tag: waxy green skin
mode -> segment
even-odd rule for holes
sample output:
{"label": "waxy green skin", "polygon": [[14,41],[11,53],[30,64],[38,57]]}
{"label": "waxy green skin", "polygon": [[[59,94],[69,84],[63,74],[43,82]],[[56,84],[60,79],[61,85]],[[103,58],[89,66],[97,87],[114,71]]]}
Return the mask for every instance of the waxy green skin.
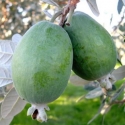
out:
{"label": "waxy green skin", "polygon": [[73,47],[73,54],[74,52],[73,59],[73,70],[76,74],[84,79],[89,80],[95,80],[107,74],[112,71],[116,63],[116,49],[113,41],[111,37],[107,31],[98,23],[96,21],[86,14],[82,12],[75,12],[72,18],[72,22],[71,20],[70,26],[66,26],[64,27],[65,29],[68,33],[70,37]]}
{"label": "waxy green skin", "polygon": [[14,85],[20,97],[33,104],[42,104],[50,102],[58,98],[62,93],[67,85],[69,77],[71,72],[73,59],[72,45],[69,37],[65,30],[59,26],[47,21],[41,21],[30,28],[24,35],[21,41],[17,47],[14,53],[12,61],[12,76],[14,83]]}

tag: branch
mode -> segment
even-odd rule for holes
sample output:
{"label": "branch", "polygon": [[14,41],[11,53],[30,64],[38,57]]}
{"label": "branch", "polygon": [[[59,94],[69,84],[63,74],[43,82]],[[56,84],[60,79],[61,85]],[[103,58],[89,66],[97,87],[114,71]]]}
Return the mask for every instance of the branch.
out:
{"label": "branch", "polygon": [[[70,10],[73,11],[75,10],[76,6],[79,1],[80,0],[69,0],[67,5],[63,8],[63,13],[62,11],[61,19],[59,25],[63,27],[65,22],[66,17]],[[68,25],[69,25],[69,24],[68,23]]]}
{"label": "branch", "polygon": [[116,104],[124,104],[125,103],[125,99],[121,100],[116,100],[111,103],[111,105]]}
{"label": "branch", "polygon": [[115,25],[113,31],[112,33],[114,33],[119,27],[123,21],[125,16],[124,15],[125,11],[124,9],[123,16],[122,15],[121,19],[116,27]]}

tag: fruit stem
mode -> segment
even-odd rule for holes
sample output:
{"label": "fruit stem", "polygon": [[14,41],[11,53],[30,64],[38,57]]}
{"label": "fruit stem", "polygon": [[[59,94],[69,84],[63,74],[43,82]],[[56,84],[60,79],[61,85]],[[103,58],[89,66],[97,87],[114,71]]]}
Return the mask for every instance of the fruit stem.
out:
{"label": "fruit stem", "polygon": [[71,19],[72,21],[72,16],[76,7],[74,6],[70,7],[70,9],[69,14],[67,20],[65,24],[68,25],[70,25]]}
{"label": "fruit stem", "polygon": [[74,11],[78,2],[80,1],[78,0],[69,0],[67,5],[63,8],[63,10],[60,21],[59,25],[63,27],[64,26],[67,14],[70,12],[70,15],[67,23],[69,26],[69,23],[71,19],[69,18],[72,18],[72,14]]}
{"label": "fruit stem", "polygon": [[57,12],[56,12],[51,19],[50,22],[54,22],[58,16],[59,17],[62,13],[62,10],[61,10]]}

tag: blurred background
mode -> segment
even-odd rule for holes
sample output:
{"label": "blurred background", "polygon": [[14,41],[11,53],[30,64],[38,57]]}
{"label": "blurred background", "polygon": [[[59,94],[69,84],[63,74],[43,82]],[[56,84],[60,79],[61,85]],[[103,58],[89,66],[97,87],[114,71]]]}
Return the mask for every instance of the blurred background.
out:
{"label": "blurred background", "polygon": [[[9,39],[11,38],[13,34],[17,33],[22,34],[24,34],[28,28],[37,22],[44,19],[48,19],[47,18],[43,12],[43,10],[50,10],[52,14],[53,13],[54,13],[55,8],[54,7],[44,3],[42,1],[38,0],[17,0],[19,1],[11,0],[0,0],[0,33],[0,39]],[[61,6],[62,6],[66,4],[65,0],[54,0]]]}

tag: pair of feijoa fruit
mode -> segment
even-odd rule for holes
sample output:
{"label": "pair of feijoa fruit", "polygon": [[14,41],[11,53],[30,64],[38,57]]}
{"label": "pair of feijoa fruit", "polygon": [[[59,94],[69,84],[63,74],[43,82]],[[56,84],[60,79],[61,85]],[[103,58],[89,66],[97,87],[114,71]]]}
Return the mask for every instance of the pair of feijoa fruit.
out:
{"label": "pair of feijoa fruit", "polygon": [[46,121],[47,117],[45,111],[47,108],[46,104],[53,101],[59,97],[62,93],[67,85],[70,75],[72,69],[78,76],[84,79],[89,80],[95,80],[107,74],[112,71],[116,63],[116,49],[113,41],[111,37],[107,31],[98,23],[88,15],[82,12],[74,12],[70,26],[64,26],[64,28],[48,21],[43,21],[39,22],[34,25],[24,34],[22,39],[15,51],[13,56],[12,65],[12,76],[15,88],[20,97],[32,104],[28,111],[28,115],[36,116],[34,118],[40,121]]}

